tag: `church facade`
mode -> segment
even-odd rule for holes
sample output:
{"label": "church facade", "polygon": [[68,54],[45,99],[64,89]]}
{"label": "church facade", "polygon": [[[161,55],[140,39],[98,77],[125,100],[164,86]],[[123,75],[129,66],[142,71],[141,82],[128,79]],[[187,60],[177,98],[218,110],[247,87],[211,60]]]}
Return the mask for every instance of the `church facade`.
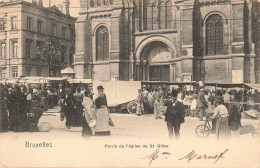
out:
{"label": "church facade", "polygon": [[76,78],[84,78],[96,80],[111,80],[115,79],[122,80],[153,81],[196,81],[230,83],[240,83],[242,82],[259,83],[259,67],[260,61],[259,38],[256,37],[259,32],[259,12],[258,1],[230,0],[194,0],[196,1],[185,0],[81,0],[81,10],[76,25],[76,52],[74,56],[74,69],[76,73]]}

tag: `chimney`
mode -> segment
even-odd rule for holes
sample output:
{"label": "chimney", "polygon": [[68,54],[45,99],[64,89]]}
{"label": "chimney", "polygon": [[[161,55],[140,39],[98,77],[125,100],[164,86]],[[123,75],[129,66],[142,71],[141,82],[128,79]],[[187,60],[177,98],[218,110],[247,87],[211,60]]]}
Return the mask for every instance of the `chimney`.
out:
{"label": "chimney", "polygon": [[63,13],[67,15],[70,15],[70,10],[69,9],[70,5],[70,1],[68,0],[64,0],[63,3]]}
{"label": "chimney", "polygon": [[43,7],[43,0],[38,0],[38,5],[42,7]]}
{"label": "chimney", "polygon": [[51,0],[49,0],[49,7],[51,7]]}
{"label": "chimney", "polygon": [[32,0],[32,4],[38,5],[37,4],[37,0]]}

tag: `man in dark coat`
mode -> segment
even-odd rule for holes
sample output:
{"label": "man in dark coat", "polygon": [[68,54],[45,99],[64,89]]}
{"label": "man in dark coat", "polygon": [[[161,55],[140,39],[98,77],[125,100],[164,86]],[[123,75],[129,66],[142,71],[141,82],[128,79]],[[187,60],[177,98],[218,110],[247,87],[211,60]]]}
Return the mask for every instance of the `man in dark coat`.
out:
{"label": "man in dark coat", "polygon": [[239,129],[241,125],[241,113],[239,111],[239,103],[235,103],[233,104],[232,104],[230,109],[229,111],[229,115],[228,122],[229,128],[231,132],[231,136],[234,137],[235,137],[239,136],[240,132],[239,133]]}
{"label": "man in dark coat", "polygon": [[0,132],[3,132],[8,131],[8,115],[6,103],[6,97],[4,97],[8,94],[6,90],[2,84],[0,84]]}
{"label": "man in dark coat", "polygon": [[64,101],[63,102],[61,111],[65,114],[66,119],[66,123],[65,123],[67,128],[70,129],[72,125],[73,117],[75,114],[75,105],[76,103],[74,98],[72,94],[71,95],[71,90],[68,88],[66,88],[65,91]]}
{"label": "man in dark coat", "polygon": [[11,127],[9,128],[13,131],[22,132],[22,131],[26,131],[28,126],[27,123],[27,106],[26,108],[27,103],[26,96],[21,91],[21,90],[20,86],[15,86],[15,90],[10,95],[10,104],[11,108],[10,109],[10,114],[12,114],[12,117],[10,117],[11,122],[10,125]]}
{"label": "man in dark coat", "polygon": [[173,100],[173,102],[168,105],[165,115],[165,121],[167,122],[167,126],[169,134],[169,137],[172,138],[173,136],[173,131],[174,129],[175,137],[178,138],[179,136],[180,125],[184,122],[185,112],[185,108],[182,102],[176,100],[176,97],[174,97]]}

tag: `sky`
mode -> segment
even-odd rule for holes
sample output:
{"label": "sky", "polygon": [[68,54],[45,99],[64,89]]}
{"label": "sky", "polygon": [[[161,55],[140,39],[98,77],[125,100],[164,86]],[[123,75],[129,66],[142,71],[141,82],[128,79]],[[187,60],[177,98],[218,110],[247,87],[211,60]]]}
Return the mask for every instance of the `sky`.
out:
{"label": "sky", "polygon": [[[70,0],[70,12],[71,16],[76,17],[78,16],[78,13],[80,5],[80,0]],[[65,0],[51,0],[51,4],[53,5],[57,5],[62,4],[62,2]],[[44,0],[44,5],[48,5],[49,1],[50,0]]]}

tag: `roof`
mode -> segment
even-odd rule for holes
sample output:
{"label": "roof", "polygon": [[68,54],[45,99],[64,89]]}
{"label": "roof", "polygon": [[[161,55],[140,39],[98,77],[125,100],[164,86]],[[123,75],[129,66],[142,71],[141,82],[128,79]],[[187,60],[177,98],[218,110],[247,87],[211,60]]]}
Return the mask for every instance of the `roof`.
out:
{"label": "roof", "polygon": [[92,83],[92,80],[90,79],[68,79],[68,82],[71,83],[81,83],[88,84]]}
{"label": "roof", "polygon": [[61,74],[75,74],[74,69],[70,67],[68,67],[66,68],[62,70],[61,69]]}
{"label": "roof", "polygon": [[69,15],[67,15],[61,12],[57,7],[57,6],[54,5],[50,7],[43,7],[36,4],[35,4],[21,0],[17,0],[19,1],[6,2],[0,3],[0,8],[4,8],[8,6],[12,6],[21,4],[24,5],[29,6],[33,8],[37,8],[45,11],[46,12],[51,12],[63,17],[65,17],[69,19],[72,19],[76,21],[76,18]]}
{"label": "roof", "polygon": [[253,89],[258,89],[259,91],[260,87],[260,84],[244,83],[205,83],[205,86],[213,86],[225,88],[237,88],[235,87],[242,88],[244,87],[248,88]]}

